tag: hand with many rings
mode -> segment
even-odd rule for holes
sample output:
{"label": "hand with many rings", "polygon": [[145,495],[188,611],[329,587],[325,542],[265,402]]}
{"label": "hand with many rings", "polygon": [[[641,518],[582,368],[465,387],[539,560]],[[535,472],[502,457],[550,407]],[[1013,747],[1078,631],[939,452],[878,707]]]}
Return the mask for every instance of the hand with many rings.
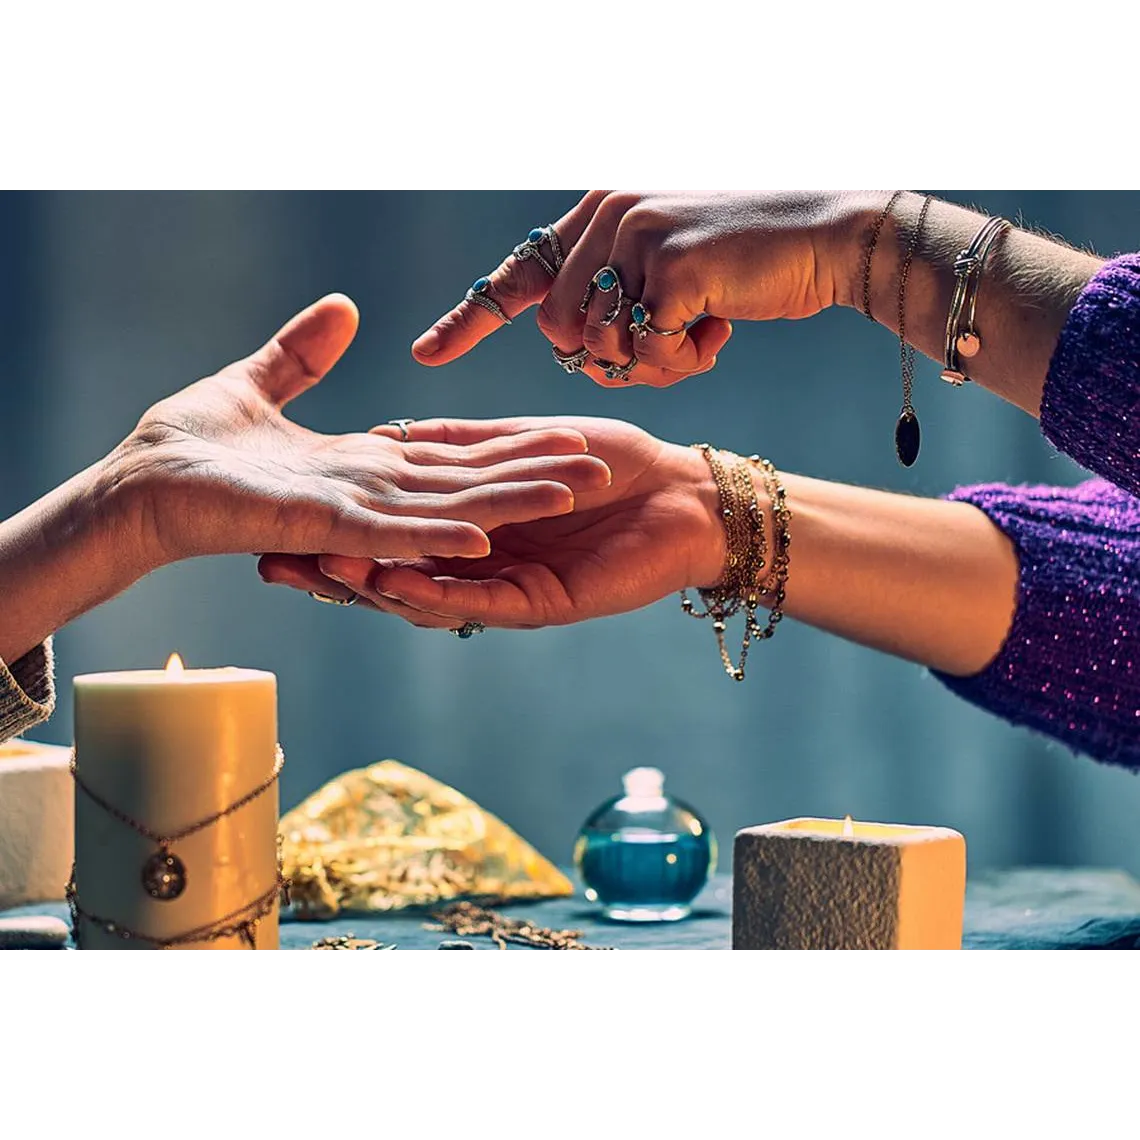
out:
{"label": "hand with many rings", "polygon": [[582,371],[604,386],[618,387],[631,383],[666,386],[713,368],[733,329],[729,321],[808,317],[842,299],[858,274],[863,213],[860,195],[831,193],[671,195],[592,191],[553,226],[534,228],[497,269],[480,279],[464,301],[440,319],[413,344],[413,355],[422,364],[434,366],[451,362],[530,307],[538,304],[537,324],[551,343],[555,363],[567,372]]}

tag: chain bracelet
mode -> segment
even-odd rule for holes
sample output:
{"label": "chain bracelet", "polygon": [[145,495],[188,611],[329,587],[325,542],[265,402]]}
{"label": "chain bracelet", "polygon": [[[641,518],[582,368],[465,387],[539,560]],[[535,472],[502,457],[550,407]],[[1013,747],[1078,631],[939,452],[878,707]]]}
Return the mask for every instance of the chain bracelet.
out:
{"label": "chain bracelet", "polygon": [[[708,463],[717,487],[726,540],[725,570],[722,581],[713,587],[697,589],[705,610],[697,610],[685,590],[681,591],[681,610],[698,619],[712,618],[721,661],[728,676],[743,682],[748,654],[753,640],[768,640],[782,619],[788,575],[791,513],[786,504],[786,493],[771,463],[753,455],[747,461],[731,452],[721,452],[706,444],[696,444]],[[754,466],[760,471],[773,514],[772,556],[770,565],[766,558],[764,516],[758,501],[751,471]],[[734,664],[725,644],[726,621],[743,609],[746,615],[739,662]],[[773,598],[766,624],[761,626],[754,616],[763,596]]]}

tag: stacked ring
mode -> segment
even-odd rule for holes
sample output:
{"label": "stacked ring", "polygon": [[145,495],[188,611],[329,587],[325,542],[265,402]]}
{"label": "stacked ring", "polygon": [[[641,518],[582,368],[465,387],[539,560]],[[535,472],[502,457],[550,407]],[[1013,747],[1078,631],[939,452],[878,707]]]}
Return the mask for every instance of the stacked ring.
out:
{"label": "stacked ring", "polygon": [[613,305],[603,316],[600,321],[601,325],[607,327],[614,323],[627,299],[624,294],[618,273],[612,266],[606,265],[596,272],[587,287],[579,311],[585,314],[588,310],[595,291],[606,293],[616,291],[616,299]]}
{"label": "stacked ring", "polygon": [[625,365],[596,358],[593,363],[602,370],[607,380],[613,380],[628,381],[630,374],[639,362],[635,354]]}
{"label": "stacked ring", "polygon": [[[564,259],[557,234],[551,225],[531,229],[526,240],[514,248],[513,255],[519,260],[536,259],[550,277],[556,277],[563,264]],[[540,248],[544,240],[550,245],[551,261],[546,258]]]}
{"label": "stacked ring", "polygon": [[462,640],[468,639],[476,633],[480,633],[485,631],[486,627],[483,623],[476,621],[468,621],[461,626],[450,630],[453,635]]}
{"label": "stacked ring", "polygon": [[562,353],[557,347],[552,345],[552,354],[555,360],[564,371],[571,374],[579,371],[589,358],[590,354],[589,350],[583,348],[576,352],[567,354]]}
{"label": "stacked ring", "polygon": [[416,421],[411,418],[403,418],[388,421],[388,426],[396,426],[400,429],[402,437],[402,442],[408,442],[410,437],[408,426]]}
{"label": "stacked ring", "polygon": [[355,593],[344,599],[330,596],[314,591],[309,591],[309,596],[319,602],[326,604],[342,606],[351,606],[355,604],[359,596]]}
{"label": "stacked ring", "polygon": [[662,330],[653,327],[651,323],[651,311],[640,301],[633,304],[631,312],[632,322],[629,327],[630,331],[636,333],[642,341],[651,333],[655,335],[665,337],[678,335],[686,331],[685,327],[669,330]]}
{"label": "stacked ring", "polygon": [[496,300],[489,293],[491,283],[489,278],[484,276],[477,279],[467,291],[464,298],[468,301],[476,303],[494,315],[506,325],[512,324],[511,320]]}

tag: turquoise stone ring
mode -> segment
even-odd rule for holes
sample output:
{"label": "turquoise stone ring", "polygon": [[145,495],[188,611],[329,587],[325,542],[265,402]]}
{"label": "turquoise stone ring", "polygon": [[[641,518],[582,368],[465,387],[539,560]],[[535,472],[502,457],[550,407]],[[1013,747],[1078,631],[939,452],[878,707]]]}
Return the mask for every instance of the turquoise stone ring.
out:
{"label": "turquoise stone ring", "polygon": [[658,336],[674,336],[684,332],[685,328],[669,330],[660,330],[651,325],[651,311],[640,301],[632,305],[631,314],[632,322],[629,326],[630,331],[634,333],[643,340],[651,333]]}
{"label": "turquoise stone ring", "polygon": [[[551,278],[556,277],[562,266],[564,260],[558,237],[552,225],[532,228],[529,232],[525,241],[516,246],[513,251],[513,256],[520,261],[531,259],[536,260]],[[544,242],[550,246],[550,258],[544,254],[541,248]]]}
{"label": "turquoise stone ring", "polygon": [[611,307],[600,319],[600,324],[604,327],[612,325],[617,318],[626,300],[617,270],[608,264],[599,269],[589,283],[580,306],[580,312],[587,313],[595,291],[606,293],[616,292],[616,298]]}
{"label": "turquoise stone ring", "polygon": [[637,357],[633,356],[627,363],[621,364],[597,358],[593,361],[594,365],[602,369],[607,380],[619,380],[623,382],[628,382],[630,374],[638,363]]}
{"label": "turquoise stone ring", "polygon": [[500,305],[490,293],[491,282],[488,276],[480,276],[467,291],[465,298],[466,301],[475,303],[498,318],[504,325],[510,325],[512,322]]}
{"label": "turquoise stone ring", "polygon": [[462,640],[468,639],[474,635],[485,631],[486,627],[483,623],[476,621],[470,621],[457,628],[450,630],[453,635]]}

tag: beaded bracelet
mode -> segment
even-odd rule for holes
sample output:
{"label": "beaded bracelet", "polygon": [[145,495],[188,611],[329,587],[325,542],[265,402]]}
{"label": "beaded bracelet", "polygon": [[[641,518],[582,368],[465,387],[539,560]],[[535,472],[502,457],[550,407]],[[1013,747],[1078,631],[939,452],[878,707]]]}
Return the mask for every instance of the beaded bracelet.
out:
{"label": "beaded bracelet", "polygon": [[[684,589],[681,593],[681,611],[699,619],[712,618],[720,656],[727,675],[739,682],[744,680],[747,657],[752,641],[770,639],[782,618],[788,578],[791,513],[786,502],[786,493],[771,463],[755,454],[746,460],[735,453],[720,451],[707,444],[694,444],[708,462],[717,488],[726,538],[725,576],[715,587],[697,589],[705,610],[698,611]],[[740,660],[734,665],[725,645],[726,620],[742,610],[746,613]],[[757,498],[752,475],[753,467],[760,472],[773,514],[772,554],[766,559],[764,516]],[[772,597],[767,623],[761,627],[755,616],[762,597]]]}
{"label": "beaded bracelet", "polygon": [[[987,257],[997,237],[1012,225],[1008,220],[995,216],[988,219],[968,246],[960,252],[954,264],[955,288],[946,324],[944,362],[941,378],[957,388],[970,380],[959,357],[972,358],[981,350],[981,339],[975,324],[977,297]],[[964,312],[966,316],[965,328],[961,327]]]}

